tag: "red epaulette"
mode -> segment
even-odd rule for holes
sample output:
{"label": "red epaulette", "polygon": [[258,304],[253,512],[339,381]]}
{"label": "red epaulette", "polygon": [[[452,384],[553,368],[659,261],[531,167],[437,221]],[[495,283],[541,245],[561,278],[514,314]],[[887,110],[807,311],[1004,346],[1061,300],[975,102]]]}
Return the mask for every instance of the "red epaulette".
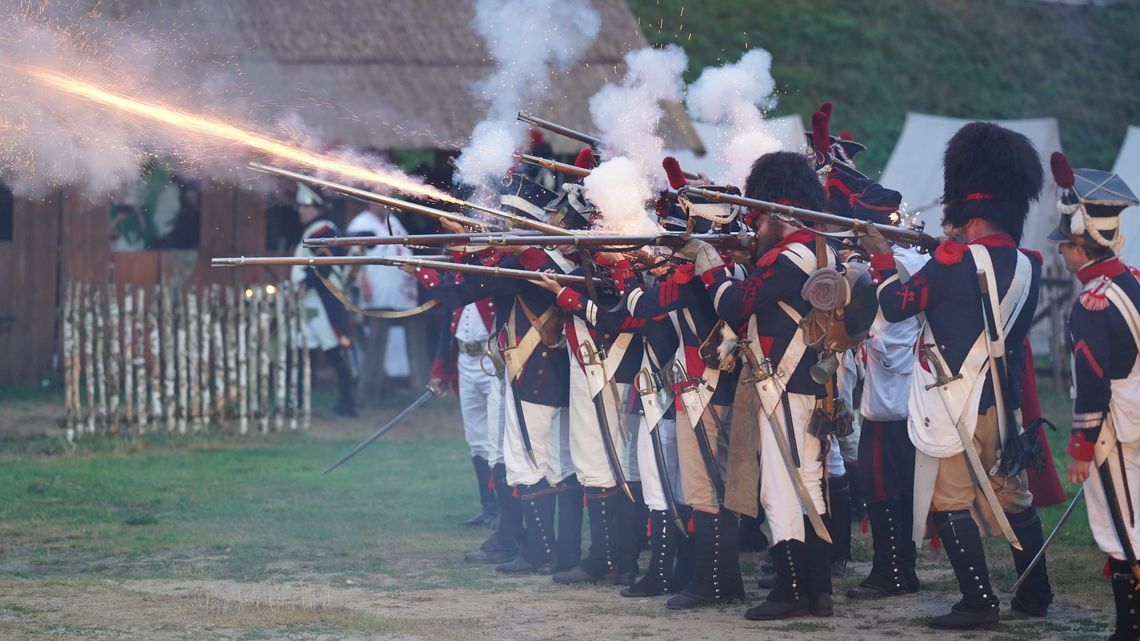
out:
{"label": "red epaulette", "polygon": [[683,285],[689,283],[695,275],[695,265],[692,263],[685,263],[676,268],[672,276],[671,280],[679,285]]}
{"label": "red epaulette", "polygon": [[948,266],[954,265],[960,263],[965,255],[968,251],[968,245],[951,240],[946,240],[936,248],[933,258],[940,264]]}
{"label": "red epaulette", "polygon": [[532,271],[536,271],[546,263],[547,257],[544,251],[540,249],[532,247],[525,250],[520,255],[520,261],[524,269]]}
{"label": "red epaulette", "polygon": [[1027,256],[1033,260],[1039,265],[1043,265],[1043,257],[1041,253],[1035,250],[1024,248],[1019,248],[1022,253]]}
{"label": "red epaulette", "polygon": [[1103,311],[1109,307],[1109,301],[1105,292],[1111,281],[1105,277],[1101,277],[1091,283],[1079,296],[1079,300],[1082,307],[1090,311]]}

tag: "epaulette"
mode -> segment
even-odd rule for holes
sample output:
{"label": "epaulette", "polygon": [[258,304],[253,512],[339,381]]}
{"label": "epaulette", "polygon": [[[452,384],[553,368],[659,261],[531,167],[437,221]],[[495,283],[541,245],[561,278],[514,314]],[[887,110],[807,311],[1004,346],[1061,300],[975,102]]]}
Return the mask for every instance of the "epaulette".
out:
{"label": "epaulette", "polygon": [[532,247],[523,251],[519,257],[521,263],[524,269],[532,271],[536,271],[546,263],[547,257],[544,251],[537,248]]}
{"label": "epaulette", "polygon": [[695,265],[692,263],[685,263],[676,268],[672,276],[671,280],[679,285],[683,285],[689,283],[695,275]]}
{"label": "epaulette", "polygon": [[937,247],[933,257],[940,264],[947,266],[955,265],[961,262],[966,252],[968,252],[968,245],[951,240],[946,240]]}
{"label": "epaulette", "polygon": [[1043,265],[1043,257],[1041,253],[1035,250],[1030,249],[1026,248],[1018,248],[1022,253],[1033,260],[1039,265]]}
{"label": "epaulette", "polygon": [[1133,276],[1137,278],[1138,279],[1140,279],[1140,268],[1137,268],[1129,266],[1127,268]]}
{"label": "epaulette", "polygon": [[1089,282],[1079,296],[1079,300],[1082,307],[1090,311],[1102,311],[1108,308],[1110,303],[1105,292],[1111,281],[1106,277],[1100,277]]}

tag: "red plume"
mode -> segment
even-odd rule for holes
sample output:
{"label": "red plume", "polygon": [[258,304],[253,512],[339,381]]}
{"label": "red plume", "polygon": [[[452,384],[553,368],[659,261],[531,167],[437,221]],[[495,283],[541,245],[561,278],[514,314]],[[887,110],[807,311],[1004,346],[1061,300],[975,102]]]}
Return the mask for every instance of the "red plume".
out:
{"label": "red plume", "polygon": [[825,113],[828,117],[830,119],[833,109],[833,103],[830,101],[826,101],[821,104],[819,110]]}
{"label": "red plume", "polygon": [[532,145],[536,145],[543,142],[544,138],[542,132],[536,128],[531,128],[529,131],[529,137]]}
{"label": "red plume", "polygon": [[853,134],[846,130],[844,130],[839,133],[838,138],[844,141],[855,141],[856,139]]}
{"label": "red plume", "polygon": [[[814,150],[817,154],[824,155],[828,154],[830,150],[829,121],[830,117],[829,114],[821,109],[812,114],[812,141]],[[825,103],[826,106],[831,103]]]}
{"label": "red plume", "polygon": [[662,165],[667,175],[670,186],[675,189],[679,189],[687,184],[687,181],[677,159],[671,156],[663,158]]}
{"label": "red plume", "polygon": [[589,169],[593,169],[595,166],[595,161],[593,151],[591,147],[582,148],[575,159],[574,165],[580,168]]}
{"label": "red plume", "polygon": [[1050,164],[1053,177],[1056,184],[1063,189],[1072,189],[1075,182],[1075,178],[1073,170],[1066,156],[1059,151],[1052,154],[1050,160]]}

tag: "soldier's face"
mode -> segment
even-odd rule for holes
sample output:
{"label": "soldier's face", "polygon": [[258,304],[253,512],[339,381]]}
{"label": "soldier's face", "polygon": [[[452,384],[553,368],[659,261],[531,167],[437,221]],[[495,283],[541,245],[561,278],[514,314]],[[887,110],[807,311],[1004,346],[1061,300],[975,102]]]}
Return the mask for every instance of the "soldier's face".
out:
{"label": "soldier's face", "polygon": [[1088,256],[1083,249],[1075,243],[1066,241],[1058,244],[1058,252],[1062,257],[1069,272],[1076,273],[1089,262]]}
{"label": "soldier's face", "polygon": [[767,214],[762,213],[757,216],[757,240],[755,257],[761,256],[783,239],[786,231],[786,225],[780,221],[773,218]]}

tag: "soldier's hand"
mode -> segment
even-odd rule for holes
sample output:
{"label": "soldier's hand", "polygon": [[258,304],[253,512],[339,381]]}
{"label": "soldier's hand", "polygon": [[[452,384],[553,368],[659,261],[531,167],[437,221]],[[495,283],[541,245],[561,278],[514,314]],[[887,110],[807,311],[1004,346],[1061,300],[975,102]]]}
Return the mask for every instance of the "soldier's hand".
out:
{"label": "soldier's hand", "polygon": [[1084,461],[1076,459],[1071,459],[1066,470],[1066,478],[1069,483],[1077,485],[1083,484],[1090,476],[1093,463],[1090,461]]}
{"label": "soldier's hand", "polygon": [[556,280],[555,280],[551,274],[544,272],[540,279],[530,281],[556,294],[560,292],[563,286]]}
{"label": "soldier's hand", "polygon": [[675,253],[694,262],[696,276],[723,267],[724,263],[716,249],[704,241],[691,238]]}
{"label": "soldier's hand", "polygon": [[881,233],[874,224],[866,222],[862,222],[853,227],[853,230],[858,236],[859,243],[868,254],[887,254],[891,252],[889,242],[883,237]]}
{"label": "soldier's hand", "polygon": [[447,233],[453,233],[457,234],[462,233],[466,233],[467,229],[460,223],[444,219],[439,219],[439,224],[443,231]]}
{"label": "soldier's hand", "polygon": [[439,378],[431,378],[428,383],[427,387],[435,396],[440,397],[447,395],[449,385],[445,379]]}
{"label": "soldier's hand", "polygon": [[403,272],[410,274],[415,274],[416,269],[415,265],[409,264],[403,264],[398,266],[398,269]]}

